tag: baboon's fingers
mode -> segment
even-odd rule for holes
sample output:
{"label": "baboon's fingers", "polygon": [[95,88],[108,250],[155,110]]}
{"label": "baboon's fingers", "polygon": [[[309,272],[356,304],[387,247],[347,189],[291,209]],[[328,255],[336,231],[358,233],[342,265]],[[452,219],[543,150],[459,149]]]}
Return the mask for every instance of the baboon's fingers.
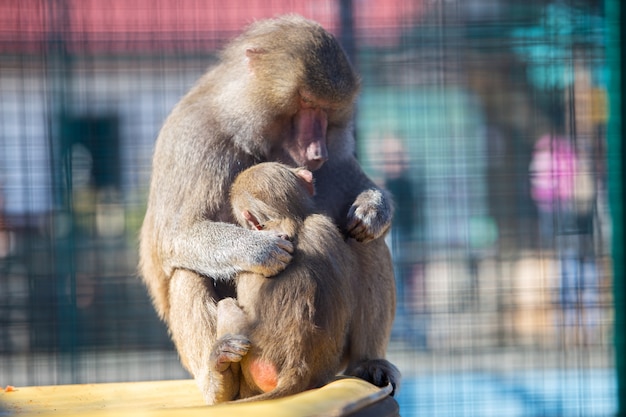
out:
{"label": "baboon's fingers", "polygon": [[231,363],[240,362],[250,349],[251,343],[249,339],[242,335],[236,335],[228,334],[217,340],[211,353],[211,361],[214,365],[215,369],[221,372],[227,369]]}

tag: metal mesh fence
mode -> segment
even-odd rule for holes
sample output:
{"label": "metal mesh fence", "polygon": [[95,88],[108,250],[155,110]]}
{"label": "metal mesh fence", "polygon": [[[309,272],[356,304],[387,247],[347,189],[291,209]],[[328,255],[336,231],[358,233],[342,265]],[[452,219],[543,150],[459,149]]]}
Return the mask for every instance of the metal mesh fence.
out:
{"label": "metal mesh fence", "polygon": [[402,416],[533,416],[538,415],[609,416],[617,410],[612,338],[611,221],[607,206],[606,176],[607,70],[604,54],[606,23],[601,1],[518,1],[511,0],[346,2],[332,1],[249,2],[137,1],[113,1],[105,7],[94,2],[17,0],[0,3],[0,384],[25,385],[186,378],[164,326],[159,322],[136,272],[137,234],[143,217],[154,141],[162,122],[175,103],[213,61],[217,48],[252,20],[292,11],[316,19],[342,39],[364,81],[355,119],[359,158],[369,174],[392,192],[398,208],[388,242],[393,251],[400,302],[388,355],[403,371],[404,383],[399,395]]}

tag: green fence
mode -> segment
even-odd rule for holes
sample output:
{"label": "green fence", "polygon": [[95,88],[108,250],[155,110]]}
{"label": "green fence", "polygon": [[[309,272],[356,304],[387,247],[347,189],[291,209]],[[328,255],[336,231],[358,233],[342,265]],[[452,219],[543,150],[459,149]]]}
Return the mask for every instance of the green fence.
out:
{"label": "green fence", "polygon": [[355,120],[358,156],[369,175],[392,192],[397,204],[395,224],[388,241],[394,255],[399,304],[388,357],[403,371],[404,383],[398,395],[402,416],[626,416],[623,220],[622,84],[621,2],[484,0],[355,2],[301,0],[254,6],[243,0],[222,3],[185,0],[87,2],[24,0],[0,3],[0,385],[31,385],[187,378],[165,329],[155,314],[137,272],[137,234],[144,214],[154,141],[168,112],[216,57],[217,49],[251,20],[294,11],[318,20],[343,41],[363,79]]}

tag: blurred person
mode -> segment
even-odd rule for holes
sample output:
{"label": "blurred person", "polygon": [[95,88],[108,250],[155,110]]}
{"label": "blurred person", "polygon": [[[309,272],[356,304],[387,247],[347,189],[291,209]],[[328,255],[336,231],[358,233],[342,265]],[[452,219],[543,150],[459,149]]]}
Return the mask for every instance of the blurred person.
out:
{"label": "blurred person", "polygon": [[577,155],[576,149],[569,138],[545,134],[536,142],[530,166],[531,195],[538,208],[540,247],[544,249],[554,249],[559,263],[558,299],[561,309],[560,325],[562,326],[564,343],[587,341],[592,338],[598,323],[599,277],[596,265],[593,244],[593,201],[595,193],[587,161]]}
{"label": "blurred person", "polygon": [[544,135],[536,142],[533,152],[530,168],[531,195],[537,206],[539,217],[540,246],[544,248],[552,248],[556,230],[554,222],[568,220],[563,217],[558,217],[559,213],[567,217],[572,211],[570,207],[574,190],[574,177],[576,169],[576,160],[574,150],[568,139],[558,136]]}
{"label": "blurred person", "polygon": [[10,255],[11,251],[12,242],[11,233],[8,223],[5,216],[4,203],[4,198],[1,185],[0,187],[0,259],[5,258]]}
{"label": "blurred person", "polygon": [[419,200],[416,196],[416,184],[410,173],[409,156],[405,145],[402,140],[395,135],[386,134],[380,144],[379,155],[381,162],[381,167],[384,177],[384,188],[390,192],[393,198],[395,210],[391,229],[388,238],[388,243],[392,253],[397,292],[397,312],[392,336],[406,340],[421,346],[426,345],[424,325],[415,316],[412,306],[413,285],[419,285],[413,279],[414,271],[417,271],[415,255],[413,251],[414,233],[419,225]]}
{"label": "blurred person", "polygon": [[[10,302],[8,294],[10,285],[9,278],[9,263],[5,259],[11,254],[11,236],[8,224],[5,218],[3,190],[0,183],[0,313],[5,318],[11,316]],[[10,332],[10,326],[6,325],[0,325],[0,351],[11,351],[12,345],[12,336]],[[0,416],[2,409],[0,403]]]}

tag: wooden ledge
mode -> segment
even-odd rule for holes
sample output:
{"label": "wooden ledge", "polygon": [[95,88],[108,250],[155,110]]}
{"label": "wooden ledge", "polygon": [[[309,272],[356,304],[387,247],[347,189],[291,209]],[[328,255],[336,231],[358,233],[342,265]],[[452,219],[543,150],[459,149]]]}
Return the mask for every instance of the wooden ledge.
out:
{"label": "wooden ledge", "polygon": [[288,397],[270,401],[236,404],[222,404],[215,406],[205,406],[194,380],[184,380],[51,386],[17,387],[11,392],[0,391],[0,416],[93,416],[97,417],[112,416],[118,417],[135,416],[157,417],[178,416],[246,417],[251,416],[291,417],[308,416],[398,416],[399,410],[397,402],[389,395],[392,387],[382,389],[356,378],[340,378],[321,388],[308,391]]}

